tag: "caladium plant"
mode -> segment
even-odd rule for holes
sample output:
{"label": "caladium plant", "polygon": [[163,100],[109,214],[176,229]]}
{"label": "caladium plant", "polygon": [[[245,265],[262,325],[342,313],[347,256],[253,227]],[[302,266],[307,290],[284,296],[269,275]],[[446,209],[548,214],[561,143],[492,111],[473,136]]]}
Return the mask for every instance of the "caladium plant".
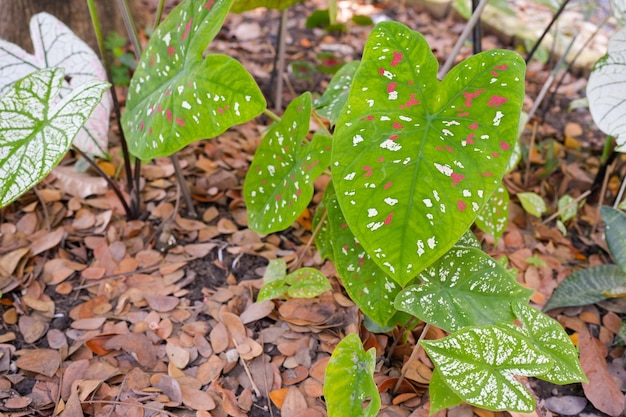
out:
{"label": "caladium plant", "polygon": [[109,84],[105,82],[92,80],[75,88],[61,100],[57,101],[62,89],[64,71],[60,68],[46,68],[32,73],[8,87],[0,98],[0,179],[0,207],[4,207],[42,180],[59,163],[70,147],[74,138],[100,101]]}
{"label": "caladium plant", "polygon": [[[65,70],[65,76],[58,97],[61,99],[68,95],[76,88],[81,88],[84,83],[94,80],[106,80],[106,73],[98,57],[88,45],[79,38],[64,24],[53,16],[47,13],[37,13],[31,18],[30,25],[31,36],[34,48],[34,55],[29,54],[16,45],[4,40],[0,39],[0,96],[9,89],[12,84],[26,75],[40,69],[57,67]],[[109,119],[112,103],[109,93],[103,95],[102,100],[98,103],[91,116],[80,130],[74,141],[74,145],[84,152],[98,156],[105,156],[107,152]]]}

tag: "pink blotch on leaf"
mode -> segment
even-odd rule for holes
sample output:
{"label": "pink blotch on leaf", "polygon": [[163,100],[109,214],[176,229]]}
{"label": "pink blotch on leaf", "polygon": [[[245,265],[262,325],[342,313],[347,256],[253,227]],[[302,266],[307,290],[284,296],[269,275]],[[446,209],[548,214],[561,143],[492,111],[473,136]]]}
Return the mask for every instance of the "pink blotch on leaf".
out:
{"label": "pink blotch on leaf", "polygon": [[280,201],[281,199],[282,198],[280,194],[277,194],[275,198],[276,201]]}
{"label": "pink blotch on leaf", "polygon": [[185,125],[185,121],[181,118],[176,118],[175,121],[179,126],[184,127]]}
{"label": "pink blotch on leaf", "polygon": [[480,96],[480,94],[484,92],[486,90],[484,89],[479,89],[475,91],[477,92],[471,93],[467,92],[463,93],[465,100],[464,106],[468,108],[472,108],[472,100]]}
{"label": "pink blotch on leaf", "polygon": [[395,91],[395,88],[397,84],[397,82],[392,82],[388,84],[387,88],[387,92],[390,93]]}
{"label": "pink blotch on leaf", "polygon": [[302,111],[303,107],[301,104],[298,106],[297,112],[300,113]]}
{"label": "pink blotch on leaf", "polygon": [[392,182],[387,182],[389,183],[386,183],[383,187],[385,190],[389,188],[393,185]]}
{"label": "pink blotch on leaf", "polygon": [[500,148],[503,150],[508,150],[510,149],[510,145],[507,143],[501,141],[500,144]]}
{"label": "pink blotch on leaf", "polygon": [[172,91],[173,90],[169,89],[163,94],[166,96],[167,96],[171,95]]}
{"label": "pink blotch on leaf", "polygon": [[319,160],[317,161],[315,161],[310,164],[306,167],[306,171],[308,172],[312,169],[319,164]]}
{"label": "pink blotch on leaf", "polygon": [[379,157],[378,160],[379,164],[380,163],[384,162],[384,158],[383,157]]}
{"label": "pink blotch on leaf", "polygon": [[457,114],[457,117],[465,117],[470,115],[470,113],[468,112],[461,112]]}
{"label": "pink blotch on leaf", "polygon": [[220,108],[217,109],[217,111],[221,114],[225,113],[224,112],[224,109],[220,107]]}
{"label": "pink blotch on leaf", "polygon": [[397,66],[401,61],[404,55],[396,51],[394,51],[393,56],[391,63],[391,66]]}
{"label": "pink blotch on leaf", "polygon": [[404,126],[400,124],[396,121],[394,121],[393,124],[393,128],[396,129],[403,129],[404,127]]}
{"label": "pink blotch on leaf", "polygon": [[154,54],[152,54],[150,59],[149,64],[151,67],[154,66],[155,60]]}
{"label": "pink blotch on leaf", "polygon": [[414,106],[420,104],[420,101],[416,100],[415,98],[415,94],[410,94],[410,99],[406,103],[399,106],[400,109],[402,109]]}
{"label": "pink blotch on leaf", "polygon": [[167,120],[171,123],[172,121],[172,113],[170,109],[167,109],[165,113],[166,113]]}
{"label": "pink blotch on leaf", "polygon": [[493,96],[487,101],[487,106],[495,108],[499,108],[501,106],[509,99],[501,96]]}
{"label": "pink blotch on leaf", "polygon": [[460,174],[454,173],[451,174],[452,186],[454,187],[458,185],[460,181],[464,179],[465,177],[465,176]]}
{"label": "pink blotch on leaf", "polygon": [[175,53],[176,52],[174,47],[170,45],[170,46],[167,47],[167,53],[170,60]]}
{"label": "pink blotch on leaf", "polygon": [[467,208],[467,206],[462,200],[458,200],[457,203],[458,210],[462,212],[463,211]]}
{"label": "pink blotch on leaf", "polygon": [[158,104],[156,108],[157,112],[162,112],[163,109],[162,105]]}
{"label": "pink blotch on leaf", "polygon": [[476,134],[472,133],[467,136],[466,140],[468,144],[474,144],[474,140],[472,139],[476,136],[474,135]]}
{"label": "pink blotch on leaf", "polygon": [[468,128],[474,130],[478,128],[478,124],[479,123],[475,122],[474,123],[468,126]]}
{"label": "pink blotch on leaf", "polygon": [[498,72],[494,71],[496,70],[491,70],[490,73],[493,77],[497,77],[499,76]]}
{"label": "pink blotch on leaf", "polygon": [[392,221],[393,215],[394,214],[392,211],[391,214],[390,212],[384,221],[384,224],[388,226]]}
{"label": "pink blotch on leaf", "polygon": [[207,2],[206,2],[204,6],[206,9],[210,11],[215,2],[215,0],[211,0]]}
{"label": "pink blotch on leaf", "polygon": [[302,194],[302,190],[301,189],[297,189],[296,193],[296,197],[297,195],[298,197]]}
{"label": "pink blotch on leaf", "polygon": [[388,138],[393,141],[394,141],[399,138],[399,135],[393,135]]}
{"label": "pink blotch on leaf", "polygon": [[374,116],[370,115],[360,119],[360,121],[372,121],[374,118]]}
{"label": "pink blotch on leaf", "polygon": [[369,178],[373,173],[372,167],[368,166],[363,166],[362,169],[364,172],[365,170],[364,177]]}
{"label": "pink blotch on leaf", "polygon": [[359,266],[362,267],[364,266],[365,259],[363,258],[365,257],[359,257]]}
{"label": "pink blotch on leaf", "polygon": [[414,80],[409,80],[407,84],[409,85],[413,85],[414,84]]}
{"label": "pink blotch on leaf", "polygon": [[143,131],[145,128],[145,124],[143,120],[141,120],[140,123],[140,129]]}
{"label": "pink blotch on leaf", "polygon": [[153,133],[153,130],[151,126],[148,131],[150,135],[151,134]]}
{"label": "pink blotch on leaf", "polygon": [[498,152],[494,152],[490,155],[493,157],[498,157],[500,156]]}
{"label": "pink blotch on leaf", "polygon": [[508,69],[508,64],[502,64],[504,65],[494,66],[494,68],[499,70],[503,70],[503,71]]}
{"label": "pink blotch on leaf", "polygon": [[193,18],[190,18],[187,23],[184,31],[181,37],[181,40],[184,41],[187,37],[188,36],[190,31]]}
{"label": "pink blotch on leaf", "polygon": [[446,146],[446,150],[451,153],[453,152],[453,148],[449,147],[451,146]]}
{"label": "pink blotch on leaf", "polygon": [[438,151],[442,151],[444,150],[442,146],[441,145],[437,145],[439,146],[436,146],[436,150]]}
{"label": "pink blotch on leaf", "polygon": [[349,226],[345,223],[342,223],[340,227],[340,228],[345,229]]}
{"label": "pink blotch on leaf", "polygon": [[379,68],[379,74],[382,75],[386,72],[385,71],[384,68]]}

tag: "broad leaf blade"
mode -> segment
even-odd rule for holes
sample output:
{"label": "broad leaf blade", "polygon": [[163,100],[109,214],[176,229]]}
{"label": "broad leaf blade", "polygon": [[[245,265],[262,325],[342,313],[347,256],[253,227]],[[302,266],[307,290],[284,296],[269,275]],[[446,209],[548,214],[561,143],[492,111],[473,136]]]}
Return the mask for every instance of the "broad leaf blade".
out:
{"label": "broad leaf blade", "polygon": [[311,93],[306,93],[290,103],[281,121],[273,125],[258,148],[245,180],[244,187],[244,198],[247,206],[250,228],[260,233],[269,233],[287,229],[310,203],[313,193],[313,181],[329,166],[331,138],[321,135],[315,135],[312,141],[307,141],[306,136],[309,131],[309,122],[311,111]]}
{"label": "broad leaf blade", "polygon": [[469,326],[493,324],[503,321],[511,321],[515,318],[511,309],[511,304],[520,301],[527,302],[532,294],[532,291],[522,287],[500,264],[479,249],[455,247],[418,276],[422,284],[409,286],[400,292],[396,298],[395,305],[399,310],[405,311],[425,321],[450,332],[456,331]]}
{"label": "broad leaf blade", "polygon": [[[0,39],[0,96],[4,93],[12,84],[26,75],[40,69],[57,67],[65,69],[65,77],[59,97],[64,98],[74,89],[81,86],[86,82],[107,79],[105,71],[98,57],[90,47],[73,33],[67,26],[53,16],[47,13],[37,13],[30,20],[30,31],[34,49],[34,55],[29,54],[18,46],[4,40]],[[85,153],[106,156],[107,150],[109,121],[112,102],[109,94],[105,94],[92,113],[90,118],[80,130],[74,141],[75,145]]]}
{"label": "broad leaf blade", "polygon": [[332,125],[334,125],[342,110],[348,98],[349,93],[352,80],[360,62],[358,61],[353,61],[346,64],[335,74],[321,97],[315,101],[314,106],[318,114],[328,119]]}
{"label": "broad leaf blade", "polygon": [[480,209],[500,183],[516,140],[524,87],[524,62],[515,52],[494,50],[474,56],[455,67],[441,83],[436,79],[437,62],[424,38],[419,34],[396,22],[383,22],[376,26],[367,42],[362,62],[354,77],[348,101],[338,122],[333,150],[333,178],[340,203],[348,223],[359,241],[382,269],[402,285],[450,249],[473,222]]}
{"label": "broad leaf blade", "polygon": [[72,144],[74,138],[83,124],[87,120],[109,86],[106,82],[92,81],[74,89],[60,102],[55,103],[61,88],[63,77],[63,69],[52,68],[37,71],[18,81],[8,88],[0,99],[0,179],[0,207],[4,207],[42,180],[58,164]]}
{"label": "broad leaf blade", "polygon": [[289,296],[296,298],[314,298],[332,289],[328,278],[318,270],[313,268],[301,268],[286,276],[285,280],[290,286],[287,292],[288,292]]}
{"label": "broad leaf blade", "polygon": [[439,368],[434,368],[429,385],[429,391],[431,402],[430,412],[433,414],[442,409],[453,407],[462,403],[464,401],[446,384]]}
{"label": "broad leaf blade", "polygon": [[484,326],[464,329],[438,341],[424,341],[420,342],[439,371],[446,385],[465,401],[472,405],[494,411],[508,410],[529,413],[535,409],[535,399],[515,377],[520,376],[531,376],[544,373],[553,366],[553,361],[540,350],[535,348],[522,334],[511,328],[502,328],[495,326]]}
{"label": "broad leaf blade", "polygon": [[588,381],[578,359],[578,352],[563,328],[558,322],[525,303],[515,303],[512,310],[523,325],[523,331],[528,334],[533,344],[553,360],[555,366],[547,372],[536,376],[539,378],[559,385]]}
{"label": "broad leaf blade", "polygon": [[359,336],[352,333],[343,339],[336,347],[327,365],[324,383],[324,395],[327,405],[329,417],[344,417],[348,416],[371,417],[376,416],[380,408],[381,401],[373,376],[376,356],[374,348],[364,352]]}
{"label": "broad leaf blade", "polygon": [[499,239],[503,234],[506,229],[508,222],[508,212],[509,194],[505,187],[501,184],[496,190],[488,202],[483,208],[477,217],[476,224],[480,229],[492,235],[497,243]]}
{"label": "broad leaf blade", "polygon": [[585,305],[592,304],[606,299],[607,298],[604,294],[616,288],[622,289],[626,284],[626,274],[618,265],[601,265],[574,272],[559,284],[544,307],[544,311],[561,307]]}
{"label": "broad leaf blade", "polygon": [[602,218],[605,224],[605,230],[606,240],[612,256],[616,263],[626,272],[626,214],[620,211],[604,205],[601,209]]}
{"label": "broad leaf blade", "polygon": [[170,155],[196,140],[215,137],[234,125],[246,122],[261,113],[265,107],[265,101],[256,83],[240,63],[225,55],[211,54],[203,56],[204,51],[220,29],[233,0],[186,0],[175,8],[152,36],[141,58],[128,91],[126,110],[122,119],[131,154],[145,160]]}

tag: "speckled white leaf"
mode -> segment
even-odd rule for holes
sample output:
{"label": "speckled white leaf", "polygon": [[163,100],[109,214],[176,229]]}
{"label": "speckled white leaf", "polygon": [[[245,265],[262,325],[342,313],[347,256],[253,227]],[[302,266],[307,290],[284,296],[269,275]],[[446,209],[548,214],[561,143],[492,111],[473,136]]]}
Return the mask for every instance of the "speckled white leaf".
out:
{"label": "speckled white leaf", "polygon": [[328,417],[375,417],[379,411],[381,402],[377,387],[373,379],[374,368],[376,361],[376,353],[374,347],[365,352],[357,334],[349,334],[336,347],[327,365],[324,383],[324,395],[327,405]]}
{"label": "speckled white leaf", "polygon": [[[81,86],[86,82],[94,80],[106,80],[106,73],[98,57],[90,47],[73,33],[70,29],[52,15],[45,13],[37,13],[31,18],[30,25],[31,36],[34,48],[34,55],[29,54],[18,46],[4,40],[0,39],[0,96],[15,82],[28,74],[40,69],[58,67],[65,69],[65,78],[58,98],[66,97],[73,89]],[[107,150],[109,121],[112,104],[110,94],[106,93],[76,137],[74,143],[78,148],[87,153],[102,156],[106,155]]]}
{"label": "speckled white leaf", "polygon": [[300,268],[285,277],[285,281],[289,286],[287,292],[290,297],[297,298],[314,298],[332,289],[328,278],[318,270],[314,268]]}
{"label": "speckled white leaf", "polygon": [[604,205],[601,209],[602,218],[605,224],[605,234],[608,247],[615,262],[626,272],[626,214],[619,210]]}
{"label": "speckled white leaf", "polygon": [[72,144],[74,138],[101,99],[109,84],[101,81],[90,81],[74,89],[60,101],[57,100],[63,82],[63,70],[59,68],[47,68],[33,73],[11,85],[0,98],[0,207],[4,207],[43,179],[58,164]]}
{"label": "speckled white leaf", "polygon": [[515,317],[511,309],[511,304],[519,301],[527,302],[532,294],[532,291],[521,286],[508,271],[480,249],[453,247],[450,251],[417,276],[421,284],[408,286],[397,295],[395,305],[398,310],[405,311],[425,321],[450,332],[456,331],[468,326],[494,324],[503,321],[512,321]]}
{"label": "speckled white leaf", "polygon": [[589,102],[589,108],[595,124],[605,133],[616,138],[617,150],[621,152],[626,151],[626,125],[624,121],[626,114],[626,26],[609,38],[608,53],[596,63],[589,77],[586,91]]}
{"label": "speckled white leaf", "polygon": [[542,197],[537,194],[533,192],[524,192],[516,194],[519,199],[522,206],[526,212],[532,215],[537,217],[541,217],[545,213],[547,209],[545,202]]}
{"label": "speckled white leaf", "polygon": [[476,224],[480,229],[492,235],[497,243],[499,239],[503,234],[506,229],[508,222],[508,212],[509,194],[505,187],[501,184],[496,190],[488,202],[483,208],[477,217]]}
{"label": "speckled white leaf", "polygon": [[382,22],[375,27],[366,44],[362,61],[354,77],[347,103],[337,123],[332,161],[332,173],[339,201],[347,221],[359,241],[380,267],[401,285],[405,285],[421,271],[449,250],[474,221],[479,211],[497,187],[510,161],[513,146],[517,138],[518,124],[524,93],[524,62],[518,54],[510,51],[494,50],[473,56],[455,67],[441,83],[437,79],[437,61],[423,36],[396,22]]}
{"label": "speckled white leaf", "polygon": [[464,402],[446,383],[438,367],[436,367],[433,371],[429,385],[429,392],[431,404],[430,413],[433,414],[443,409],[453,407]]}
{"label": "speckled white leaf", "polygon": [[334,125],[342,110],[348,98],[349,91],[352,80],[360,62],[358,61],[353,61],[346,64],[335,74],[321,97],[314,101],[314,107],[319,115],[328,119],[332,125]]}
{"label": "speckled white leaf", "polygon": [[236,124],[244,123],[260,114],[265,108],[265,100],[256,83],[241,64],[230,56],[206,53],[207,47],[219,31],[233,0],[185,0],[174,9],[155,31],[143,53],[128,90],[126,110],[122,118],[123,126],[131,153],[141,159],[146,160],[162,156],[169,156],[194,141],[217,136]]}
{"label": "speckled white leaf", "polygon": [[424,341],[420,342],[440,373],[444,381],[452,391],[467,403],[482,408],[495,411],[507,410],[530,413],[535,409],[535,399],[515,377],[520,376],[531,376],[544,373],[554,365],[552,359],[526,340],[521,333],[511,328],[502,328],[495,326],[483,326],[463,329],[445,338],[434,341]]}
{"label": "speckled white leaf", "polygon": [[244,198],[246,203],[249,225],[251,229],[265,234],[283,230],[290,226],[310,203],[313,193],[313,181],[329,166],[331,139],[323,135],[316,134],[311,141],[306,140],[311,112],[311,94],[307,92],[290,103],[280,122],[271,126],[257,150],[253,161],[247,173],[244,185]]}

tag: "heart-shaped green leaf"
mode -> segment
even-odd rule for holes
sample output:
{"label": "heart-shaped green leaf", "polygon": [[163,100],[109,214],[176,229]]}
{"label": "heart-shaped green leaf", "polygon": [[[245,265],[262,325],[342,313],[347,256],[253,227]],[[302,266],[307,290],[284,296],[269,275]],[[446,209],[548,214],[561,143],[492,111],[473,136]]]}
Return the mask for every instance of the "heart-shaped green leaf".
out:
{"label": "heart-shaped green leaf", "polygon": [[301,268],[286,276],[285,280],[289,287],[287,292],[291,297],[298,298],[314,298],[332,289],[327,277],[322,274],[319,270],[312,268]]}
{"label": "heart-shaped green leaf", "polygon": [[90,81],[74,89],[61,100],[56,101],[61,90],[64,71],[59,68],[49,68],[34,72],[10,86],[0,98],[0,179],[0,207],[4,207],[42,180],[58,164],[72,144],[74,138],[101,99],[109,84],[101,81]]}
{"label": "heart-shaped green leaf", "polygon": [[265,101],[258,87],[250,75],[239,62],[225,55],[213,54],[204,55],[207,47],[219,31],[233,0],[185,0],[174,9],[153,34],[142,56],[129,87],[125,112],[122,121],[130,152],[139,158],[144,160],[170,155],[196,140],[215,137],[234,125],[246,122],[260,114],[265,109]]}
{"label": "heart-shaped green leaf", "polygon": [[517,136],[518,124],[524,92],[524,63],[519,55],[511,51],[493,50],[476,55],[458,65],[440,83],[436,78],[437,62],[428,44],[421,35],[396,22],[382,22],[375,27],[367,42],[361,64],[355,75],[347,103],[338,121],[332,159],[332,174],[340,204],[348,223],[359,241],[380,267],[403,286],[422,270],[449,250],[474,221],[480,209],[498,186],[506,168]]}
{"label": "heart-shaped green leaf", "polygon": [[444,381],[452,391],[467,403],[485,409],[497,411],[505,410],[529,413],[535,409],[535,399],[516,378],[516,376],[531,376],[544,373],[554,365],[553,360],[526,340],[524,335],[510,327],[503,328],[496,326],[483,326],[464,329],[445,338],[434,341],[424,341],[420,342],[439,371]]}
{"label": "heart-shaped green leaf", "polygon": [[462,403],[463,401],[444,381],[444,379],[439,368],[434,368],[429,385],[429,392],[431,403],[430,413],[433,414],[442,409],[453,407]]}
{"label": "heart-shaped green leaf", "polygon": [[503,234],[506,229],[508,222],[508,213],[509,193],[501,183],[491,197],[489,201],[483,208],[476,218],[476,225],[482,230],[492,235],[497,243],[499,239]]}
{"label": "heart-shaped green leaf", "polygon": [[336,347],[327,365],[324,383],[324,396],[326,400],[329,417],[344,417],[348,416],[371,417],[376,416],[380,408],[381,400],[373,376],[376,359],[375,349],[371,348],[366,353],[357,334],[349,334]]}
{"label": "heart-shaped green leaf", "polygon": [[532,294],[532,291],[523,287],[497,262],[479,249],[455,247],[420,274],[418,278],[423,282],[419,285],[411,285],[400,292],[395,301],[396,308],[409,313],[425,321],[450,332],[456,331],[469,326],[493,324],[503,321],[511,321],[515,318],[511,309],[511,304],[518,301],[527,302]]}
{"label": "heart-shaped green leaf", "polygon": [[613,208],[604,205],[601,209],[601,215],[605,225],[605,232],[607,244],[613,258],[618,265],[626,272],[626,214]]}
{"label": "heart-shaped green leaf", "polygon": [[309,131],[309,123],[311,112],[311,95],[307,92],[290,103],[281,121],[271,126],[257,150],[253,161],[247,173],[244,185],[244,198],[247,206],[249,225],[253,230],[265,234],[285,229],[291,225],[308,205],[313,195],[313,181],[329,166],[331,139],[323,135],[315,135],[312,141],[307,141],[306,137]]}
{"label": "heart-shaped green leaf", "polygon": [[[67,26],[53,16],[47,13],[39,13],[32,16],[30,23],[30,30],[34,51],[34,55],[29,54],[18,46],[4,40],[0,39],[0,96],[4,93],[12,84],[26,75],[40,69],[57,67],[65,69],[65,78],[58,98],[64,98],[74,89],[90,81],[107,79],[105,71],[98,57],[90,47],[73,33]],[[105,94],[99,102],[88,120],[79,131],[74,140],[74,144],[85,153],[101,156],[106,156],[107,150],[109,121],[112,102],[109,94]]]}
{"label": "heart-shaped green leaf", "polygon": [[581,367],[578,357],[578,353],[564,329],[558,322],[525,303],[518,302],[513,304],[513,310],[516,316],[523,325],[522,329],[516,327],[516,329],[528,335],[531,343],[542,351],[553,360],[554,366],[548,372],[536,375],[539,378],[557,384],[569,384],[577,382],[586,382],[587,378]]}
{"label": "heart-shaped green leaf", "polygon": [[546,204],[542,197],[537,194],[533,192],[524,192],[516,194],[519,199],[522,206],[526,212],[532,215],[537,217],[541,217],[547,210]]}
{"label": "heart-shaped green leaf", "polygon": [[362,312],[380,325],[385,325],[398,312],[392,301],[400,291],[400,287],[378,267],[367,252],[359,245],[358,241],[347,225],[337,200],[334,188],[331,182],[327,187],[322,204],[327,211],[327,224],[329,240],[333,254],[333,259],[340,277],[349,296],[359,307]]}
{"label": "heart-shaped green leaf", "polygon": [[358,61],[353,61],[346,64],[335,74],[321,97],[314,102],[314,106],[318,114],[328,119],[332,125],[334,125],[342,110],[348,98],[349,91],[352,80],[360,62]]}

